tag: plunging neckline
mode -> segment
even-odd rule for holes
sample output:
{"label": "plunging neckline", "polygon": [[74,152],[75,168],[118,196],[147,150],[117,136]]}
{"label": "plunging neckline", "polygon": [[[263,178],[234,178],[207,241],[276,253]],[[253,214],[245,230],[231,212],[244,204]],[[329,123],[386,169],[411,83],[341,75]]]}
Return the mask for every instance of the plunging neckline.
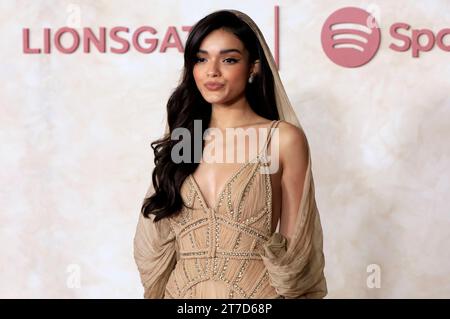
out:
{"label": "plunging neckline", "polygon": [[242,163],[242,165],[237,168],[231,175],[231,176],[226,179],[226,181],[222,187],[221,185],[220,192],[215,196],[215,200],[214,205],[211,206],[206,200],[204,195],[199,186],[192,172],[189,176],[191,179],[196,189],[196,191],[202,203],[205,207],[206,209],[210,210],[217,211],[219,205],[221,201],[220,199],[223,194],[225,191],[227,186],[231,181],[234,178],[246,167],[250,164],[254,164],[259,162],[258,159],[259,161],[260,154],[258,154],[253,160]]}
{"label": "plunging neckline", "polygon": [[250,164],[258,163],[261,156],[269,142],[269,138],[271,135],[271,130],[274,124],[278,120],[273,120],[269,127],[269,132],[264,145],[261,151],[257,153],[257,156],[253,158],[253,159],[243,163],[232,173],[230,177],[227,178],[223,186],[221,186],[220,191],[214,198],[215,201],[212,206],[206,201],[205,197],[192,173],[189,176],[203,205],[204,205],[205,209],[210,210],[217,211],[219,205],[221,201],[220,199],[225,191],[227,186],[231,181],[234,178],[246,167]]}

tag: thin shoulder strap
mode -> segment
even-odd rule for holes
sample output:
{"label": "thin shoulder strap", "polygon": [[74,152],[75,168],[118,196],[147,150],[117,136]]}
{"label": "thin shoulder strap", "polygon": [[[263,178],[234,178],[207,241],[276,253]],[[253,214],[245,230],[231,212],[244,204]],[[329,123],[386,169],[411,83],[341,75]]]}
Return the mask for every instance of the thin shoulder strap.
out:
{"label": "thin shoulder strap", "polygon": [[271,140],[272,136],[275,131],[276,127],[277,127],[281,120],[273,120],[269,128],[269,131],[267,135],[267,138],[263,147],[261,153],[262,154],[266,155],[266,151],[269,144]]}

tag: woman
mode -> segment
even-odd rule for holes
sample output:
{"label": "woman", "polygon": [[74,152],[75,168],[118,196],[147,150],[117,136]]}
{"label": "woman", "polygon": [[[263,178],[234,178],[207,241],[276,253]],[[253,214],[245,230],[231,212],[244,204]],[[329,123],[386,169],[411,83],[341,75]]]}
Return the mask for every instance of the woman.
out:
{"label": "woman", "polygon": [[[273,58],[261,32],[251,18],[237,10],[225,10],[212,13],[199,21],[192,29],[187,40],[184,55],[185,67],[180,83],[168,101],[166,135],[152,144],[155,154],[155,166],[150,187],[143,204],[134,239],[134,255],[145,291],[144,298],[323,298],[327,293],[322,246],[322,230],[314,196],[314,188],[308,142],[284,90]],[[264,139],[264,145],[258,148],[256,157],[245,152],[245,163],[211,163],[205,161],[206,148],[211,144],[202,143],[201,160],[195,150],[195,125],[200,122],[202,135],[213,129],[222,134],[227,128],[259,129],[258,140]],[[182,153],[194,161],[177,162],[172,159],[178,141],[170,135],[180,127],[192,133],[184,141],[191,145]],[[234,140],[216,144],[226,149],[234,145]]]}

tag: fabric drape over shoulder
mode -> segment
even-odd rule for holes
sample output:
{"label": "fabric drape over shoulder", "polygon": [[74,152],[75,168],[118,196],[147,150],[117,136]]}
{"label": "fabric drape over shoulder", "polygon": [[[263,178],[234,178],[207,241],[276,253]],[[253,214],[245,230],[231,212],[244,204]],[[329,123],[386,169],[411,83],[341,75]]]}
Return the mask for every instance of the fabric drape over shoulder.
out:
{"label": "fabric drape over shoulder", "polygon": [[[140,213],[134,240],[134,256],[140,275],[142,283],[144,287],[144,298],[163,298],[165,287],[171,272],[175,266],[176,262],[176,253],[177,251],[174,233],[170,226],[167,217],[155,223],[153,222],[155,215],[151,215],[147,219]],[[151,185],[145,197],[149,198],[155,189]]]}
{"label": "fabric drape over shoulder", "polygon": [[[327,293],[327,286],[324,271],[323,236],[320,218],[315,199],[315,192],[309,143],[307,141],[308,157],[308,163],[299,210],[296,218],[294,230],[290,241],[279,232],[275,232],[263,246],[264,252],[261,256],[269,274],[270,283],[279,295],[285,298],[323,298]],[[149,219],[140,216],[134,240],[134,250],[135,258],[145,290],[144,297],[149,298],[162,298],[164,294],[164,288],[177,261],[178,255],[174,233],[166,219],[153,224],[153,217]],[[249,25],[258,37],[272,72],[274,80],[277,107],[280,119],[292,124],[303,130],[285,91],[272,55],[262,33],[252,19],[242,12],[235,10],[229,10]],[[154,191],[152,184],[147,192],[146,199]],[[165,133],[169,132],[167,123]]]}

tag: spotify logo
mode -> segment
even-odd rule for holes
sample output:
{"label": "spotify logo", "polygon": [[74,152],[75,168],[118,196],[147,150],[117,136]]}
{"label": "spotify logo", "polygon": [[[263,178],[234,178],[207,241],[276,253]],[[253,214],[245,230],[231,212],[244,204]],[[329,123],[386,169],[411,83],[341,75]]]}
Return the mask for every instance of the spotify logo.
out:
{"label": "spotify logo", "polygon": [[362,66],[370,61],[374,56],[379,48],[381,37],[379,27],[373,16],[366,11],[362,9],[354,7],[346,7],[333,12],[324,23],[321,34],[321,39],[323,50],[330,60],[341,66],[350,68]]}
{"label": "spotify logo", "polygon": [[[322,27],[321,38],[322,47],[329,59],[338,65],[349,68],[359,67],[369,62],[375,55],[379,49],[381,38],[379,25],[374,16],[366,11],[362,9],[354,7],[346,7],[336,11],[329,16]],[[416,59],[420,57],[421,53],[431,51],[435,45],[445,52],[450,52],[450,28],[444,28],[437,32],[426,28],[417,29],[404,22],[399,22],[391,25],[390,30],[390,36],[398,42],[389,44],[390,49],[397,52],[406,52],[411,50],[411,56]]]}

